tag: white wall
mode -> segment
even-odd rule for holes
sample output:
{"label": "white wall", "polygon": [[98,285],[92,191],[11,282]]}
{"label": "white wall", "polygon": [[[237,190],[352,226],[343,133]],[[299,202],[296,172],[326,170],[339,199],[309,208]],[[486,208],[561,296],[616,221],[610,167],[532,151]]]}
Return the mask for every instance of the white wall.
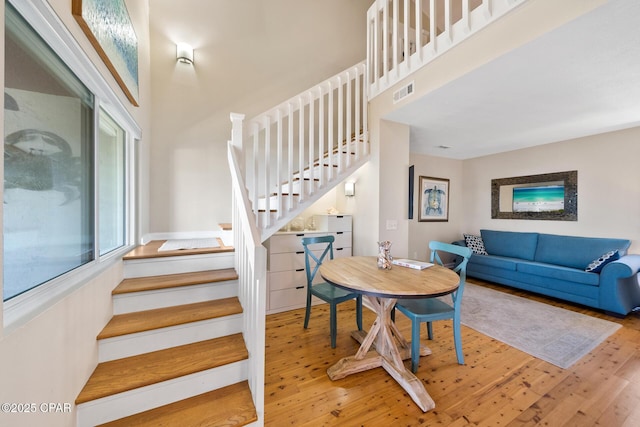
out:
{"label": "white wall", "polygon": [[[112,315],[110,290],[122,280],[122,263],[117,263],[97,274],[86,283],[60,298],[30,320],[10,330],[0,323],[0,356],[0,402],[37,403],[38,412],[30,414],[8,414],[0,412],[0,426],[66,426],[75,425],[75,409],[73,403],[97,363],[97,349],[96,336]],[[148,180],[145,172],[148,168],[148,148],[151,140],[150,125],[150,86],[148,14],[148,0],[126,0],[127,6],[139,41],[139,82],[140,86],[139,107],[133,107],[126,98],[71,14],[71,2],[67,0],[48,0],[52,7],[96,67],[114,89],[142,130],[140,169],[140,187],[143,194],[139,203],[142,212],[140,222],[143,230],[148,227],[147,214],[148,210],[144,195]],[[40,411],[39,403],[49,403],[71,404],[72,412],[51,414]],[[0,12],[4,22],[4,2],[1,3]],[[4,126],[4,118],[0,115],[0,126]],[[4,71],[4,55],[1,55],[2,67]]]}
{"label": "white wall", "polygon": [[[450,242],[460,238],[466,219],[466,202],[465,185],[463,181],[463,161],[411,153],[410,159],[414,167],[414,218],[409,223],[409,235],[408,256],[413,259],[427,260],[429,256],[428,244],[432,240]],[[449,179],[449,211],[448,222],[419,222],[420,198],[420,186],[419,181],[421,176]]]}
{"label": "white wall", "polygon": [[[571,140],[464,161],[462,176],[464,188],[464,208],[463,232],[477,233],[482,228],[502,230],[533,231],[566,235],[625,238],[632,240],[631,253],[640,253],[640,169],[637,162],[640,157],[640,127]],[[517,220],[491,219],[491,204],[490,189],[491,179],[557,172],[578,170],[578,221]]]}
{"label": "white wall", "polygon": [[[152,210],[150,232],[215,230],[219,222],[230,222],[231,183],[227,162],[226,145],[230,135],[229,112],[244,113],[248,119],[309,88],[321,81],[365,59],[366,12],[372,0],[218,0],[214,2],[199,0],[181,0],[178,14],[175,0],[154,0],[151,4],[151,44],[153,111],[152,129],[153,137],[150,202]],[[175,42],[184,41],[194,45],[196,63],[192,66],[175,63]]]}
{"label": "white wall", "polygon": [[[460,175],[460,164],[432,157],[428,158],[411,157],[398,138],[384,138],[385,119],[391,111],[404,106],[511,50],[591,10],[608,0],[597,0],[586,2],[579,0],[570,0],[559,2],[552,0],[528,0],[506,17],[499,20],[434,60],[427,66],[399,82],[393,87],[370,101],[369,128],[372,154],[371,161],[362,169],[367,188],[365,197],[357,199],[359,232],[354,233],[354,249],[360,254],[367,254],[378,239],[388,238],[393,241],[392,254],[397,257],[407,255],[423,260],[426,256],[426,246],[429,239],[445,239],[460,233],[461,222],[458,199],[452,202],[449,223],[417,223],[417,219],[401,221],[406,215],[407,195],[407,167],[414,162],[423,166],[424,174],[416,168],[416,181],[420,174],[446,178],[452,175],[459,185],[466,185],[466,174]],[[394,105],[392,97],[393,92],[411,81],[414,82],[415,93]],[[398,217],[406,237],[386,229],[386,220]],[[455,198],[468,193],[458,191],[454,187],[451,195]],[[398,182],[386,189],[382,186],[388,182]],[[368,214],[379,206],[379,212]],[[391,175],[390,180],[382,177]],[[415,203],[419,199],[415,193]]]}

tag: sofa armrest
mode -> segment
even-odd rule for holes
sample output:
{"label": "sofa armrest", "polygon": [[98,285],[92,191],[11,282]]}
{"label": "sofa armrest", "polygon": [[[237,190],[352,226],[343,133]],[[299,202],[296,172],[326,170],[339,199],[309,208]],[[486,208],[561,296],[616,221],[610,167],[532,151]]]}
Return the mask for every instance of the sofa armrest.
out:
{"label": "sofa armrest", "polygon": [[615,313],[625,315],[637,307],[640,307],[640,284],[638,280],[638,274],[640,270],[640,255],[634,254],[624,256],[617,260],[606,265],[600,274],[600,304],[602,309]]}
{"label": "sofa armrest", "polygon": [[[452,268],[455,268],[462,262],[463,258],[462,256],[456,255],[454,258],[453,263],[454,261],[454,267]],[[453,241],[452,244],[458,246],[466,247],[466,242],[463,238],[462,240]]]}

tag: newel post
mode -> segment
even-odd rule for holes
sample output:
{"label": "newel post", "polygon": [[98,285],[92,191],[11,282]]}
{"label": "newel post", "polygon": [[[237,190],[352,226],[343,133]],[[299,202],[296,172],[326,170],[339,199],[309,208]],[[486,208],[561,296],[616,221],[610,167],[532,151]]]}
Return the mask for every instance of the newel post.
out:
{"label": "newel post", "polygon": [[233,146],[238,148],[242,151],[243,125],[243,121],[246,115],[237,113],[230,113],[230,119],[232,123],[231,141]]}
{"label": "newel post", "polygon": [[231,138],[231,144],[235,150],[239,165],[244,174],[244,161],[243,138],[243,121],[246,115],[237,113],[230,113],[230,119],[232,123]]}

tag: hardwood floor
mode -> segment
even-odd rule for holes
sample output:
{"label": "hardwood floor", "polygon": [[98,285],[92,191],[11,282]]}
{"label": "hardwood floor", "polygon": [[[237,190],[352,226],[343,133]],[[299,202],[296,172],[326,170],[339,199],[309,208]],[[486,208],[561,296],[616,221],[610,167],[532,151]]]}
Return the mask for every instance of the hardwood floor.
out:
{"label": "hardwood floor", "polygon": [[[622,319],[589,309],[475,280],[469,280],[474,283],[620,323],[623,327],[569,369],[563,370],[479,333],[462,325],[465,366],[457,365],[450,321],[434,322],[434,340],[427,343],[434,354],[422,358],[417,375],[437,404],[434,410],[423,413],[393,379],[381,367],[333,382],[327,376],[326,369],[341,358],[355,354],[359,345],[350,337],[350,331],[355,329],[355,303],[349,302],[339,305],[337,347],[330,349],[328,305],[313,306],[308,330],[303,329],[304,309],[267,316],[265,395],[265,425],[270,426],[484,426],[640,426],[640,313],[633,313]],[[410,322],[399,313],[396,320],[405,337],[410,336]],[[376,316],[366,308],[363,314],[364,327],[368,328]],[[422,338],[426,342],[426,329],[423,325]]]}

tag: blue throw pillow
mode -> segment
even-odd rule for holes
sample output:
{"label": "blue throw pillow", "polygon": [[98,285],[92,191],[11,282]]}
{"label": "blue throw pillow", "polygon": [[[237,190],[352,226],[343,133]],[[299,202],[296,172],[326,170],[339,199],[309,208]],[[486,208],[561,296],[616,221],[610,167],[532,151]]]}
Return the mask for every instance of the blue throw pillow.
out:
{"label": "blue throw pillow", "polygon": [[592,261],[585,270],[587,272],[600,273],[606,264],[619,259],[620,257],[618,250],[610,251],[604,254],[597,259]]}

